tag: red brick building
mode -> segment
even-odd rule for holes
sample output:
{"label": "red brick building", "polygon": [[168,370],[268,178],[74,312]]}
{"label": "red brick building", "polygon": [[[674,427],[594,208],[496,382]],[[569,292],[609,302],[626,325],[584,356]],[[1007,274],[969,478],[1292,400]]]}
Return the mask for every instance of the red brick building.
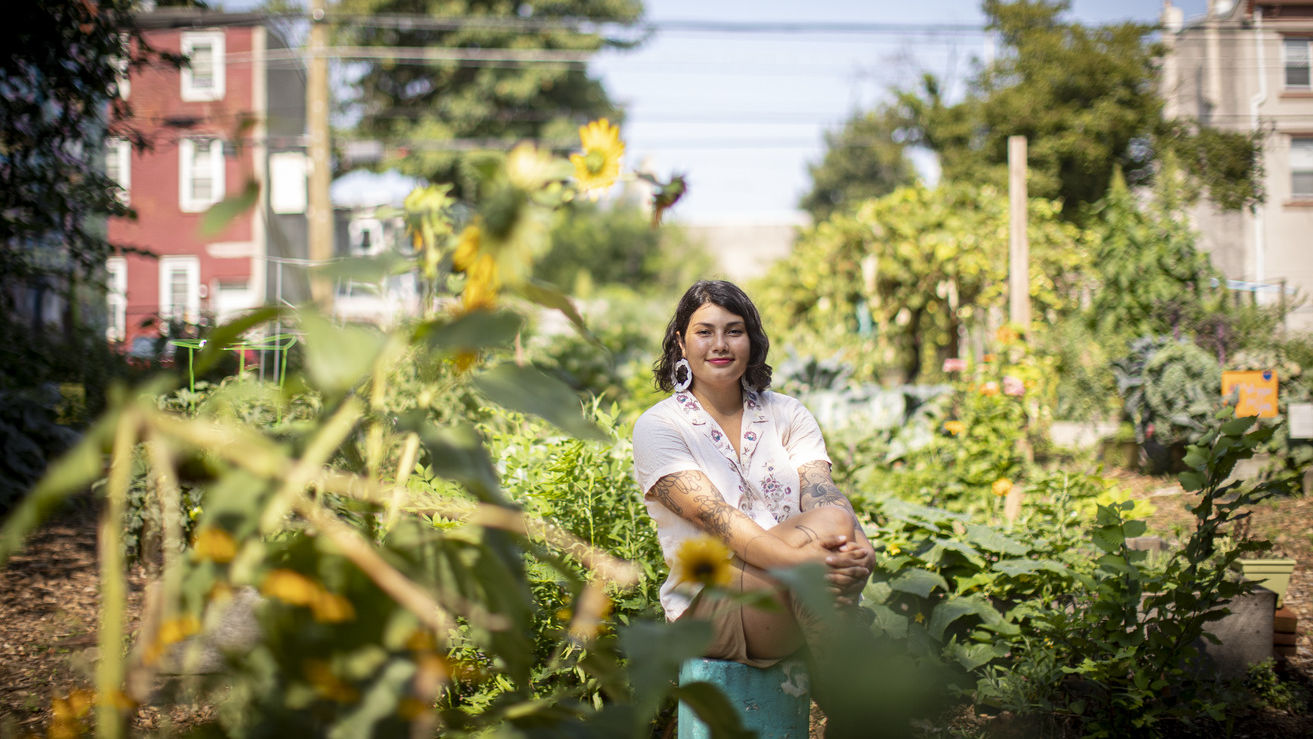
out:
{"label": "red brick building", "polygon": [[[281,297],[295,303],[304,296],[305,285],[282,280],[277,273],[284,260],[306,257],[305,83],[299,59],[258,14],[233,14],[171,9],[141,15],[137,20],[148,43],[157,50],[187,55],[191,63],[180,70],[163,65],[134,71],[125,87],[135,125],[151,143],[149,150],[133,150],[126,141],[110,140],[106,146],[106,171],[122,186],[122,195],[137,214],[136,220],[113,219],[107,224],[110,242],[149,251],[151,257],[129,253],[109,259],[108,338],[130,344],[134,338],[166,332],[169,321],[188,323],[220,322],[241,311]],[[255,207],[241,213],[217,233],[205,234],[200,230],[206,209],[250,186],[260,188]]]}

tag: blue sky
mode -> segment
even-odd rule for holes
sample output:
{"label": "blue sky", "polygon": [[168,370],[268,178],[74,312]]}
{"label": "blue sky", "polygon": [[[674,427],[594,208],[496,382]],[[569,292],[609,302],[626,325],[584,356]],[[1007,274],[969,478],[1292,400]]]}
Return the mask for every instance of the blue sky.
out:
{"label": "blue sky", "polygon": [[[663,173],[686,172],[691,189],[672,214],[676,219],[691,222],[742,221],[778,222],[797,218],[796,203],[809,184],[806,165],[823,157],[823,132],[837,127],[854,112],[887,100],[890,87],[913,85],[927,70],[960,89],[975,58],[987,58],[993,46],[981,32],[842,34],[734,34],[668,30],[634,51],[602,53],[593,65],[613,98],[625,106],[627,115],[622,134],[627,143],[627,164]],[[881,0],[644,0],[648,20],[783,21],[956,25],[979,26],[984,22],[978,0],[919,0],[910,3]],[[1126,20],[1156,22],[1162,10],[1162,0],[1073,0],[1070,16],[1088,24]],[[1206,0],[1173,0],[1189,19],[1205,13]],[[250,8],[256,0],[228,0],[223,6],[231,10]],[[917,165],[933,178],[934,162],[922,156]]]}

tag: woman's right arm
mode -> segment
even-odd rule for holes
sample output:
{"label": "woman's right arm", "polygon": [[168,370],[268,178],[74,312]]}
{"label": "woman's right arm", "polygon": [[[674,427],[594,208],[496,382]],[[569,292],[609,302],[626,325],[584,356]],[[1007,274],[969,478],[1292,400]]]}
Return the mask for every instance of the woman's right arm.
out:
{"label": "woman's right arm", "polygon": [[823,540],[809,535],[807,544],[801,547],[792,546],[776,536],[770,534],[748,516],[726,502],[708,477],[700,471],[683,471],[667,475],[659,479],[647,493],[672,512],[720,540],[745,562],[763,569],[785,569],[807,562],[823,562],[832,552]]}

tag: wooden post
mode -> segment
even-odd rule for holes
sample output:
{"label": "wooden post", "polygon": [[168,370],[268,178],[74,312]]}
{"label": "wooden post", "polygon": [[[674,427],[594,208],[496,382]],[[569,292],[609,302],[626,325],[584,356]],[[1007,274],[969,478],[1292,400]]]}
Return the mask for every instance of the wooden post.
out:
{"label": "wooden post", "polygon": [[[330,196],[331,168],[329,133],[329,95],[328,62],[326,53],[327,27],[325,20],[325,0],[311,0],[309,42],[306,81],[309,172],[307,212],[308,224],[308,258],[318,266],[333,257],[333,216]],[[331,311],[332,295],[331,282],[311,266],[310,277],[311,296],[322,311]]]}
{"label": "wooden post", "polygon": [[1010,225],[1009,256],[1009,321],[1025,331],[1029,329],[1030,313],[1028,268],[1029,264],[1027,226],[1027,139],[1023,136],[1010,136],[1008,142]]}

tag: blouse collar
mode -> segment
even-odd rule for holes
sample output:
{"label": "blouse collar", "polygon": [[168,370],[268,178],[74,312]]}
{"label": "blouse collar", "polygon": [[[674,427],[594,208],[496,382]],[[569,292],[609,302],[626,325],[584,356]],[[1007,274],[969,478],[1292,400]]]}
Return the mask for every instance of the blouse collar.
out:
{"label": "blouse collar", "polygon": [[733,445],[719,426],[705,410],[691,392],[683,391],[673,394],[676,404],[693,426],[698,427],[729,462],[738,470],[740,461],[745,469],[750,463],[751,457],[762,435],[763,427],[759,424],[765,424],[768,419],[763,406],[761,392],[745,389],[743,393],[743,420],[740,443],[740,453],[736,454]]}

